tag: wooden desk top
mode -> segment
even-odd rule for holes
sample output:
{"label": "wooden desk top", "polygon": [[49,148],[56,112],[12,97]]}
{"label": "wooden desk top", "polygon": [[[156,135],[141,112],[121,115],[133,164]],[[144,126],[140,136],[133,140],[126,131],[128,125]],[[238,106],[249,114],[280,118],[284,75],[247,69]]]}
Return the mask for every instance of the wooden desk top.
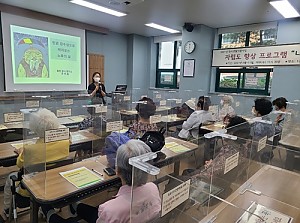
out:
{"label": "wooden desk top", "polygon": [[[69,133],[71,134],[71,145],[74,145],[86,142],[93,141],[100,139],[102,138],[92,133],[87,130],[80,130],[78,131]],[[31,142],[35,142],[36,140],[36,138],[34,139],[23,140],[6,143],[1,143],[0,146],[0,159],[6,159],[15,157],[19,156],[14,152],[15,149],[16,148],[11,145],[16,144],[25,143],[30,141]]]}
{"label": "wooden desk top", "polygon": [[[58,119],[61,125],[68,125],[72,124],[79,123],[87,116],[84,115],[80,115],[76,116],[64,117],[58,118]],[[21,122],[13,122],[0,124],[2,125],[8,128],[8,129],[13,128],[29,128],[29,121],[25,121]]]}
{"label": "wooden desk top", "polygon": [[[294,218],[294,223],[300,222],[299,207],[300,209],[300,175],[294,172],[292,172],[275,167],[266,165],[255,174],[243,185],[225,200],[245,209],[246,209],[251,205],[251,201],[255,201],[259,204],[263,205],[269,208],[290,216]],[[199,222],[206,223],[214,216],[218,216],[214,222],[215,223],[224,223],[224,219],[227,222],[236,222],[243,213],[243,210],[234,208],[228,205],[223,202],[213,210],[210,214]],[[239,194],[245,187],[247,183],[251,183],[252,185],[251,189],[257,190],[262,192],[262,195],[257,195],[248,191],[243,194]]]}
{"label": "wooden desk top", "polygon": [[[139,113],[134,109],[130,110],[120,110],[119,112],[123,115],[136,115]],[[165,106],[160,106],[156,108],[156,112],[158,112],[167,111],[171,109],[171,107]]]}
{"label": "wooden desk top", "polygon": [[[175,142],[184,146],[190,149],[191,151],[197,149],[198,147],[198,145],[190,142],[179,139],[172,137],[166,137],[165,142],[167,143],[171,142]],[[182,153],[176,153],[165,147],[163,148],[162,148],[161,152],[163,152],[166,156],[165,160],[168,159],[174,158],[174,157],[182,155]],[[103,156],[99,156],[98,161],[99,159],[99,162],[106,166],[108,166],[108,162],[105,155]],[[162,161],[164,161],[163,159]]]}
{"label": "wooden desk top", "polygon": [[211,131],[217,131],[222,129],[226,126],[221,122],[217,122],[212,124],[206,125],[202,125],[201,128],[204,129]]}
{"label": "wooden desk top", "polygon": [[169,123],[175,122],[184,121],[187,119],[182,117],[177,117],[177,116],[175,113],[174,115],[170,115],[162,116],[161,119],[162,122]]}
{"label": "wooden desk top", "polygon": [[93,141],[101,139],[101,137],[97,135],[94,134],[88,130],[77,130],[79,131],[71,132],[70,131],[71,139],[71,145],[79,144],[82,143],[86,142]]}
{"label": "wooden desk top", "polygon": [[86,160],[68,165],[38,173],[31,177],[24,177],[23,182],[24,185],[29,191],[36,200],[41,203],[47,203],[61,199],[70,196],[75,193],[79,192],[88,188],[92,187],[93,185],[86,188],[79,189],[62,177],[59,173],[62,172],[75,169],[81,167],[85,167],[89,169],[94,169],[103,174],[104,181],[96,184],[107,183],[105,182],[109,180],[118,178],[116,176],[110,177],[105,174],[103,170],[106,166],[102,164],[95,158],[91,158]]}

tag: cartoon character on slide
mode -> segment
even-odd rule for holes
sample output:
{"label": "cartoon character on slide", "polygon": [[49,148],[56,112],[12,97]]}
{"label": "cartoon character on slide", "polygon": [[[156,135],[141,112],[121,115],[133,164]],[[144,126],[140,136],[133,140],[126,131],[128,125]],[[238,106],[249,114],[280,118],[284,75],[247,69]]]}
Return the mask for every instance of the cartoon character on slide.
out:
{"label": "cartoon character on slide", "polygon": [[22,59],[19,64],[18,69],[18,76],[21,77],[41,77],[45,78],[49,77],[49,75],[47,67],[44,62],[42,53],[39,49],[32,47],[30,47],[25,51]]}

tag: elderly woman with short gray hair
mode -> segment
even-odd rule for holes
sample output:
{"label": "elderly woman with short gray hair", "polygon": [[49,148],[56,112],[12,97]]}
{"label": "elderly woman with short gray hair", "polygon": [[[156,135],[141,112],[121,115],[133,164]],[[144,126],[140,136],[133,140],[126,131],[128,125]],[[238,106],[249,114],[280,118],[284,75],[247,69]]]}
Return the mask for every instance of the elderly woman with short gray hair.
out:
{"label": "elderly woman with short gray hair", "polygon": [[[114,199],[112,199],[100,205],[99,208],[94,207],[84,204],[72,205],[70,208],[77,211],[77,215],[90,223],[126,223],[130,222],[137,223],[145,223],[150,221],[159,216],[161,208],[161,201],[158,189],[154,183],[150,182],[147,183],[147,176],[149,175],[141,170],[135,169],[133,177],[132,167],[129,163],[130,158],[142,155],[151,151],[150,147],[143,142],[139,140],[132,139],[118,148],[116,159],[116,172],[122,181],[122,185]],[[47,212],[47,221],[53,223],[73,223],[72,218],[64,219],[55,213],[53,209],[46,210],[44,208],[43,212]],[[132,179],[134,178],[134,185],[132,190]]]}
{"label": "elderly woman with short gray hair", "polygon": [[[70,143],[69,139],[46,143],[45,144],[44,139],[45,131],[50,130],[56,129],[60,128],[60,124],[58,119],[54,113],[49,110],[44,108],[40,108],[37,112],[30,114],[29,126],[30,130],[34,132],[38,137],[35,143],[24,144],[22,148],[16,151],[19,155],[18,156],[16,164],[20,169],[24,167],[27,168],[37,164],[35,171],[37,167],[41,172],[44,168],[44,164],[60,160],[69,157],[69,152]],[[4,214],[8,217],[9,208],[11,204],[11,183],[10,176],[17,176],[17,172],[12,172],[8,177],[4,189]],[[16,201],[18,208],[21,203],[23,204],[21,206],[26,205],[27,200],[29,204],[29,194],[27,190],[18,187],[17,190],[18,195],[20,195]]]}

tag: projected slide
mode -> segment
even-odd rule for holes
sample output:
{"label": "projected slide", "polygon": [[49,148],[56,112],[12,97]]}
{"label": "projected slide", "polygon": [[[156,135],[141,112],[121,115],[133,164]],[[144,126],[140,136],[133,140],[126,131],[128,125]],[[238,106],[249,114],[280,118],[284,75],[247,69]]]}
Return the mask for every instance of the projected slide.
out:
{"label": "projected slide", "polygon": [[13,78],[14,84],[81,84],[81,42],[80,37],[33,29],[12,25],[10,25],[11,37],[11,43]]}

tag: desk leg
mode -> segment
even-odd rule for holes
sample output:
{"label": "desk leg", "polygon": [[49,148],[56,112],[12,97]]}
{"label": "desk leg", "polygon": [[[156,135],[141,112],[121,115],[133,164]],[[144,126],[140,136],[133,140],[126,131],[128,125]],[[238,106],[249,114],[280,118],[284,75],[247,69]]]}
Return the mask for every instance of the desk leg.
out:
{"label": "desk leg", "polygon": [[295,154],[293,151],[288,150],[286,151],[287,155],[286,153],[285,169],[289,170],[293,170],[294,168],[295,156],[294,158]]}
{"label": "desk leg", "polygon": [[179,176],[180,166],[180,161],[176,161],[174,164],[174,172],[175,176]]}
{"label": "desk leg", "polygon": [[36,201],[35,201],[32,199],[30,199],[30,222],[33,223],[38,223],[38,214],[39,206]]}

